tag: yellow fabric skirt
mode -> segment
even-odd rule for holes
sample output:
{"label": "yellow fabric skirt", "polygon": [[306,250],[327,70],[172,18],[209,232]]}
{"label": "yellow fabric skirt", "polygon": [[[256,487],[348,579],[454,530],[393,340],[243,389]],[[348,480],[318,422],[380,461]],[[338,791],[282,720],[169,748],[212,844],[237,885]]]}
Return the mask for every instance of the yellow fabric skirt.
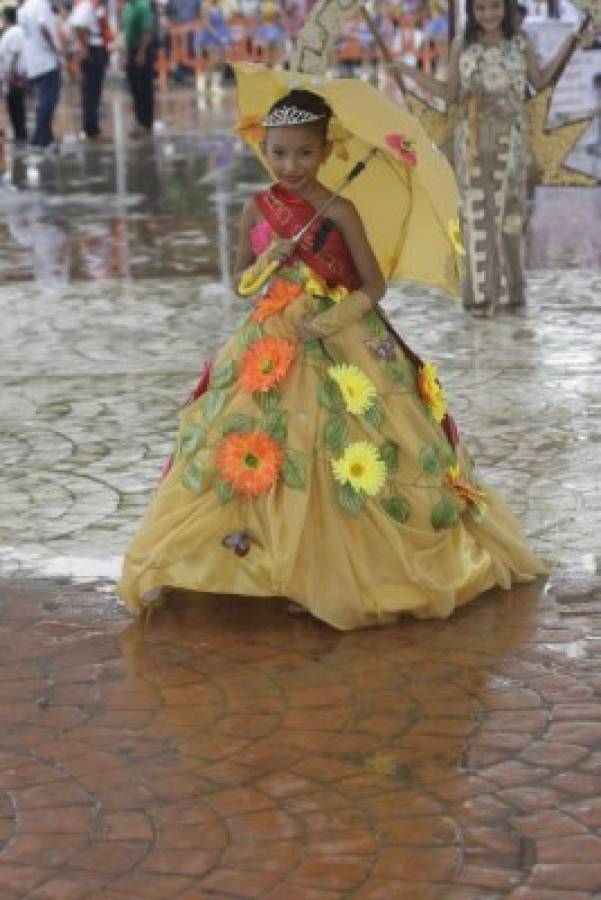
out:
{"label": "yellow fabric skirt", "polygon": [[504,588],[544,573],[545,567],[524,542],[517,523],[496,493],[477,483],[467,449],[461,444],[453,448],[440,424],[432,398],[420,380],[420,365],[397,343],[386,321],[374,311],[329,339],[295,344],[296,323],[315,310],[317,301],[305,293],[282,312],[257,325],[249,315],[218,354],[208,391],[183,409],[172,469],[159,485],[139,531],[126,554],[119,591],[130,610],[141,612],[152,590],[167,586],[200,593],[248,595],[290,598],[333,627],[344,630],[391,622],[400,614],[442,618],[497,584]]}

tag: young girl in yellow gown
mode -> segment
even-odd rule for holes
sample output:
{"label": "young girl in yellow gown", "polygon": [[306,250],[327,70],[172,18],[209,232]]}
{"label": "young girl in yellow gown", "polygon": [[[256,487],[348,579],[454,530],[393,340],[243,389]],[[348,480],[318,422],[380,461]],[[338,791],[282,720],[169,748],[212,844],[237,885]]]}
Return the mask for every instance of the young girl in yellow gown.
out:
{"label": "young girl in yellow gown", "polygon": [[321,97],[297,89],[275,103],[265,121],[263,153],[278,182],[249,201],[243,211],[238,264],[241,294],[253,295],[249,313],[216,358],[195,399],[184,409],[172,466],[160,484],[140,530],[128,550],[119,589],[130,610],[145,611],[166,587],[215,594],[286,597],[336,629],[348,629],[391,622],[404,612],[420,617],[443,617],[497,584],[505,588],[544,572],[544,566],[523,542],[517,523],[495,493],[476,482],[470,458],[449,415],[434,365],[422,361],[395,333],[377,306],[386,286],[356,210],[350,202],[337,197],[299,242],[292,239],[331,195],[318,180],[319,167],[330,151],[326,133],[331,110]]}

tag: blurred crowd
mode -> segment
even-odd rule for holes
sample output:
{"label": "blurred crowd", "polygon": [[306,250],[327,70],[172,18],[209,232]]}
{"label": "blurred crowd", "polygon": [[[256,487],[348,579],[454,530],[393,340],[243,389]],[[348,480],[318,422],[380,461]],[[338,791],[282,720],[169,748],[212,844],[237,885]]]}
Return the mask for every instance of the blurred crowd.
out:
{"label": "blurred crowd", "polygon": [[[3,31],[0,41],[0,78],[10,133],[18,150],[29,142],[35,152],[52,153],[56,146],[52,129],[53,119],[65,76],[81,84],[81,138],[101,141],[99,112],[105,75],[111,58],[115,71],[125,73],[132,97],[135,124],[131,136],[147,134],[153,127],[155,87],[193,83],[201,94],[219,95],[231,74],[229,63],[244,60],[260,62],[270,66],[285,62],[292,50],[294,40],[316,0],[22,0],[18,7],[9,4],[3,8]],[[449,0],[368,0],[365,5],[393,56],[435,75],[446,63],[449,39]],[[381,82],[387,77],[373,35],[363,16],[358,12],[347,19],[335,45],[331,69],[341,75],[356,75]],[[522,14],[554,16],[563,0],[529,0]]]}

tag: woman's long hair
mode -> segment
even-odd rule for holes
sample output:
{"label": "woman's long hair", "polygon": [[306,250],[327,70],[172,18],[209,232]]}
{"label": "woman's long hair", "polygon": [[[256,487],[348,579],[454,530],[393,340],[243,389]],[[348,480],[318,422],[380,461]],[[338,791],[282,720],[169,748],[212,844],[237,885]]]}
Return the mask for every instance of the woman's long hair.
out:
{"label": "woman's long hair", "polygon": [[[467,46],[479,40],[481,30],[475,18],[474,8],[476,0],[466,0],[466,21],[464,33],[464,45]],[[515,36],[518,30],[516,26],[516,18],[515,3],[511,0],[504,0],[504,14],[501,27],[504,38],[508,40]]]}

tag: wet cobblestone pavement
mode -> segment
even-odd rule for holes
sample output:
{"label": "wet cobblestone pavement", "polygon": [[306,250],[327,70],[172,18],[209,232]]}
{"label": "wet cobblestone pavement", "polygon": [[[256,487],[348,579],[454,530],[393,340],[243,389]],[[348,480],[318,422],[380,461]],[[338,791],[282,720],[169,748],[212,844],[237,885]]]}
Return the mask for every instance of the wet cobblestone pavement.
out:
{"label": "wet cobblestone pavement", "polygon": [[268,898],[272,900],[495,900],[591,900],[601,896],[601,622],[599,445],[601,416],[600,243],[592,221],[579,243],[573,237],[579,209],[598,210],[599,192],[541,193],[529,242],[529,307],[526,315],[473,323],[454,304],[416,288],[390,291],[385,306],[407,340],[439,364],[449,398],[486,479],[502,491],[538,550],[556,565],[550,582],[486,597],[444,622],[405,622],[383,630],[340,634],[306,618],[290,617],[279,601],[179,597],[144,626],[125,615],[113,596],[111,580],[172,440],[175,416],[203,359],[220,343],[244,308],[227,289],[228,268],[240,203],[256,185],[257,171],[225,136],[229,109],[193,121],[189,97],[178,95],[165,108],[165,130],[141,149],[123,143],[119,96],[112,107],[117,149],[67,147],[58,161],[44,163],[37,188],[18,159],[12,173],[20,190],[0,196],[1,345],[0,402],[0,900],[75,900]]}

